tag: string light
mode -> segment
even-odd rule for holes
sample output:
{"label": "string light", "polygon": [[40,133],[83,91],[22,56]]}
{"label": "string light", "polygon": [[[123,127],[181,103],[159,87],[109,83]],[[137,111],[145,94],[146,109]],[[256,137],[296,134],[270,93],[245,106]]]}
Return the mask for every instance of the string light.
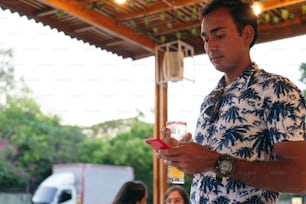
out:
{"label": "string light", "polygon": [[115,0],[116,3],[121,4],[123,4],[127,1],[125,0]]}
{"label": "string light", "polygon": [[255,15],[259,15],[262,11],[261,5],[258,3],[254,3],[252,6],[253,10],[255,14]]}

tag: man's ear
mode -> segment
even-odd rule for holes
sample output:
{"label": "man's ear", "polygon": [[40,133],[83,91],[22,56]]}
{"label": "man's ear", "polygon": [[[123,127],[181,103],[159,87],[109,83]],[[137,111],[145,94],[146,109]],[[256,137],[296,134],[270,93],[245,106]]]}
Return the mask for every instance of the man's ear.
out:
{"label": "man's ear", "polygon": [[248,25],[247,25],[243,28],[242,33],[242,35],[246,44],[247,44],[249,47],[254,38],[254,30],[252,26]]}

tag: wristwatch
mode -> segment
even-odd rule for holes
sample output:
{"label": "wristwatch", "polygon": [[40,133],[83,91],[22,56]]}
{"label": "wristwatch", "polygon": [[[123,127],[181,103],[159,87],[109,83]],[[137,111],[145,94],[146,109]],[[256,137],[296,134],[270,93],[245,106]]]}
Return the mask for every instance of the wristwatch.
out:
{"label": "wristwatch", "polygon": [[216,165],[216,178],[217,182],[221,183],[223,178],[224,177],[228,177],[234,169],[233,158],[228,155],[221,155],[219,159],[217,160]]}

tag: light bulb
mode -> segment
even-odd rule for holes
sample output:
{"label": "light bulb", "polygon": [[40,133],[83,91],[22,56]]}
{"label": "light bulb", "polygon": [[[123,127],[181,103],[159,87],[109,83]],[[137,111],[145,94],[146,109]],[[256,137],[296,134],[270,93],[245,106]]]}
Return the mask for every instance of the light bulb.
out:
{"label": "light bulb", "polygon": [[255,3],[255,5],[254,3],[252,7],[254,12],[256,16],[260,14],[262,10],[261,6],[259,4]]}
{"label": "light bulb", "polygon": [[115,0],[116,3],[121,4],[125,3],[127,1],[125,0]]}

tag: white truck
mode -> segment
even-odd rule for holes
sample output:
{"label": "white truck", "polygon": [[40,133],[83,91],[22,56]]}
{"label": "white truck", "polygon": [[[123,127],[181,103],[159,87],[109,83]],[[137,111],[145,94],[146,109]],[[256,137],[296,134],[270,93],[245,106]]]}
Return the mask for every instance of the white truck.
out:
{"label": "white truck", "polygon": [[32,197],[32,203],[35,204],[104,204],[111,204],[112,201],[123,183],[130,180],[134,180],[134,170],[132,167],[90,164],[58,164],[53,166],[52,174],[41,183]]}

